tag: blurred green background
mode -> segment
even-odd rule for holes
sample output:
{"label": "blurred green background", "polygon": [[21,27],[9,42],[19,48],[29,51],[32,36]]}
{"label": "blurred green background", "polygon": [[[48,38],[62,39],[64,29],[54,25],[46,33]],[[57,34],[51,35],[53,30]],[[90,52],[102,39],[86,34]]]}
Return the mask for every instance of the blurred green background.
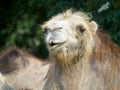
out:
{"label": "blurred green background", "polygon": [[73,8],[77,10],[85,11],[86,12],[98,23],[100,27],[104,29],[105,32],[109,33],[114,42],[120,45],[120,0],[2,0],[0,2],[0,50],[1,50],[6,47],[15,45],[20,48],[26,48],[26,50],[30,52],[36,56],[41,58],[45,58],[48,56],[48,52],[45,45],[42,31],[41,30],[40,25],[45,21],[49,19],[50,19],[50,17],[56,14],[66,10],[66,9]]}

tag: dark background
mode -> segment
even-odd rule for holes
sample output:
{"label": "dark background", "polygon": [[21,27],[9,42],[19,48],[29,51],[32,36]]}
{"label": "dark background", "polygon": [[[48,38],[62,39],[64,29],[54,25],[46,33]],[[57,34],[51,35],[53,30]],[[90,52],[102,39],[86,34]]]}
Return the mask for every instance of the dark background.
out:
{"label": "dark background", "polygon": [[50,17],[58,13],[65,11],[66,9],[73,8],[77,10],[80,10],[88,13],[91,17],[94,20],[98,23],[100,27],[104,29],[104,31],[110,34],[112,40],[119,45],[120,45],[120,0],[2,0],[0,2],[0,50],[1,50],[6,47],[13,46],[15,45],[20,48],[24,48],[31,53],[38,57],[45,58],[48,56],[48,52],[45,45],[42,31],[41,30],[40,25],[45,21],[49,19],[50,19]]}

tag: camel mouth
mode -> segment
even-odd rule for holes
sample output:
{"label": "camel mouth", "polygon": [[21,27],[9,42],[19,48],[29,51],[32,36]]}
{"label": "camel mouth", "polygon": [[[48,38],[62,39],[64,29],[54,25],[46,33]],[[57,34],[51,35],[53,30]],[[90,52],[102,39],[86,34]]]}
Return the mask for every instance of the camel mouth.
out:
{"label": "camel mouth", "polygon": [[51,47],[52,47],[58,44],[58,43],[51,42],[49,45]]}
{"label": "camel mouth", "polygon": [[60,47],[64,45],[64,42],[60,43],[56,43],[52,42],[48,44],[49,46],[49,48],[53,49],[59,47]]}

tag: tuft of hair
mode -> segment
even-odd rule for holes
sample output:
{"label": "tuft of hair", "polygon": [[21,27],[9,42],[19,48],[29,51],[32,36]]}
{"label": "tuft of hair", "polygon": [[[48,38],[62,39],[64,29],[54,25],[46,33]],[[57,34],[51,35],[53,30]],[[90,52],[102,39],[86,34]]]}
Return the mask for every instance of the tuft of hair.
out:
{"label": "tuft of hair", "polygon": [[74,15],[78,16],[82,16],[82,19],[83,17],[86,21],[90,21],[90,17],[84,12],[76,11],[73,9],[69,9],[63,13],[63,18],[65,19],[73,16]]}

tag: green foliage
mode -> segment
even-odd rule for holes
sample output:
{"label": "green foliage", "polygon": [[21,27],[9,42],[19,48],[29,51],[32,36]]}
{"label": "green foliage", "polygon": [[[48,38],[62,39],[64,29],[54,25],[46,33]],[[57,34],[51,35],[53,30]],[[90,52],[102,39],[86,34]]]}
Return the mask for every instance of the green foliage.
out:
{"label": "green foliage", "polygon": [[[64,11],[70,8],[73,8],[77,10],[81,10],[86,12],[90,15],[93,15],[92,18],[93,19],[100,25],[100,27],[104,28],[105,32],[109,33],[111,35],[111,39],[113,39],[119,46],[120,44],[120,4],[119,0],[75,0],[31,0],[10,0],[5,1],[1,1],[0,6],[0,22],[1,20],[0,29],[0,42],[1,40],[0,46],[1,48],[13,45],[14,44],[18,47],[22,48],[26,48],[29,51],[40,57],[45,58],[47,57],[48,53],[48,52],[45,45],[42,30],[41,32],[40,24],[47,20],[52,16],[56,14]],[[107,5],[108,2],[108,8],[101,10],[99,9],[101,9],[103,5]]]}

